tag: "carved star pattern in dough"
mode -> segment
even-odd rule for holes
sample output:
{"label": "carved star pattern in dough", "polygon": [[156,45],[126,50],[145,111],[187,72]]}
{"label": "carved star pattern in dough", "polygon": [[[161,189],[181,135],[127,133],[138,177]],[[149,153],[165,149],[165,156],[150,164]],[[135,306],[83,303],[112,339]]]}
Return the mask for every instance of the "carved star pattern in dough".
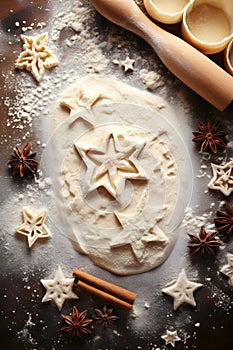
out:
{"label": "carved star pattern in dough", "polygon": [[140,217],[137,222],[137,226],[128,223],[124,223],[119,213],[115,213],[118,220],[122,226],[122,230],[120,234],[116,238],[111,245],[111,248],[116,248],[127,245],[130,245],[134,255],[140,264],[143,260],[144,256],[147,247],[149,243],[153,243],[159,246],[164,247],[169,242],[164,232],[156,225],[144,230],[140,230],[139,227],[143,227],[143,223],[140,223]]}
{"label": "carved star pattern in dough", "polygon": [[55,274],[54,279],[50,280],[41,279],[41,282],[46,289],[46,293],[43,298],[41,302],[54,301],[54,302],[58,308],[60,312],[66,299],[76,299],[79,297],[72,291],[74,280],[74,278],[65,278],[65,277],[62,270],[60,266],[59,266]]}
{"label": "carved star pattern in dough", "polygon": [[197,306],[193,295],[194,291],[201,287],[202,285],[203,284],[193,282],[187,279],[187,277],[184,269],[182,269],[182,270],[178,276],[177,280],[167,287],[162,289],[162,292],[174,298],[174,302],[173,306],[175,311],[182,303],[187,303],[193,306]]}
{"label": "carved star pattern in dough", "polygon": [[23,235],[27,237],[28,241],[29,249],[35,243],[37,239],[42,238],[46,238],[50,236],[50,232],[46,225],[45,226],[45,221],[47,217],[47,212],[46,210],[42,210],[35,212],[37,213],[32,213],[31,211],[24,207],[23,212],[23,223],[19,226],[16,228],[16,232]]}
{"label": "carved star pattern in dough", "polygon": [[135,62],[135,60],[131,59],[128,57],[126,57],[126,59],[120,62],[123,67],[124,67],[124,71],[127,72],[128,70],[132,70],[132,71],[134,70],[134,66],[133,66]]}
{"label": "carved star pattern in dough", "polygon": [[152,227],[143,233],[142,237],[130,243],[132,249],[134,254],[139,261],[140,262],[143,258],[146,251],[146,249],[149,243],[156,243],[158,247],[159,246],[165,246],[167,242],[167,239],[164,233],[160,230],[158,226],[154,227]]}
{"label": "carved star pattern in dough", "polygon": [[211,180],[208,185],[209,188],[212,189],[221,191],[225,196],[228,196],[232,193],[233,189],[233,161],[231,161],[222,166],[221,165],[211,164],[213,172],[213,176]]}
{"label": "carved star pattern in dough", "polygon": [[[110,99],[110,96],[106,95],[95,90],[90,92],[79,88],[77,87],[76,91],[71,94],[68,95],[63,97],[60,102],[60,105],[63,106],[67,107],[70,111],[70,117],[72,117],[76,114],[78,110],[83,109],[83,108],[90,111],[98,102],[103,101],[106,99]],[[90,117],[94,120],[94,116],[91,113]],[[76,117],[82,117],[81,114]],[[93,123],[92,119],[91,122]]]}
{"label": "carved star pattern in dough", "polygon": [[228,264],[223,266],[221,270],[220,271],[224,274],[229,277],[229,283],[233,288],[233,254],[227,254],[227,260]]}
{"label": "carved star pattern in dough", "polygon": [[44,74],[45,69],[53,67],[57,65],[58,61],[51,51],[47,48],[48,40],[48,33],[44,33],[37,36],[33,37],[22,35],[20,36],[24,43],[23,46],[23,50],[20,54],[16,61],[15,66],[16,68],[28,70],[38,82],[40,82]]}
{"label": "carved star pattern in dough", "polygon": [[146,251],[146,249],[149,243],[153,243],[164,248],[167,245],[168,241],[167,237],[163,231],[159,227],[155,222],[151,227],[142,229],[145,225],[144,216],[138,212],[138,217],[136,225],[134,223],[130,223],[130,217],[124,214],[115,211],[115,215],[122,227],[122,230],[119,235],[116,236],[115,241],[113,238],[111,246],[112,249],[121,247],[126,245],[130,245],[133,252],[138,262],[142,262]]}
{"label": "carved star pattern in dough", "polygon": [[166,345],[171,344],[174,348],[175,346],[175,342],[177,341],[181,341],[181,338],[178,337],[177,332],[178,331],[174,331],[166,330],[166,334],[161,336],[161,338],[165,340]]}
{"label": "carved star pattern in dough", "polygon": [[79,141],[74,144],[76,149],[85,163],[87,168],[86,170],[84,195],[100,187],[104,187],[113,198],[117,199],[124,194],[126,179],[143,180],[148,180],[138,159],[146,143],[139,144],[131,140],[125,144],[126,139],[124,138],[120,140],[119,135],[112,133],[106,136],[106,140],[101,145],[92,147],[90,144],[85,144]]}

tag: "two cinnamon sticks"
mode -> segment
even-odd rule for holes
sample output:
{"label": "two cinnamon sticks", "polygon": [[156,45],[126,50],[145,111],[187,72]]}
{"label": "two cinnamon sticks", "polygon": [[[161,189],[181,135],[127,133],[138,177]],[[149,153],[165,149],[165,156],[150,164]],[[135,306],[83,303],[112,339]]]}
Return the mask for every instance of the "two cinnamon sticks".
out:
{"label": "two cinnamon sticks", "polygon": [[136,297],[136,294],[128,290],[106,281],[87,273],[77,269],[73,272],[73,276],[79,280],[75,284],[75,286],[79,287],[109,302],[113,302],[127,309],[131,309],[133,304]]}

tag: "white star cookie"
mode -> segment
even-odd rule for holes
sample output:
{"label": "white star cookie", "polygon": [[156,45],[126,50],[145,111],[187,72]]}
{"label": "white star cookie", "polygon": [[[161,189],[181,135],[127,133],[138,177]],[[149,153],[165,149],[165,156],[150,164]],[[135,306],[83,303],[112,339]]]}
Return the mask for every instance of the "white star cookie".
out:
{"label": "white star cookie", "polygon": [[233,288],[233,254],[227,254],[227,260],[228,264],[223,266],[220,271],[224,274],[229,277],[229,283]]}
{"label": "white star cookie", "polygon": [[212,163],[211,165],[213,173],[213,176],[211,180],[208,185],[209,188],[212,189],[221,191],[225,196],[229,196],[232,193],[233,189],[233,161],[231,161],[222,166],[214,164]]}
{"label": "white star cookie", "polygon": [[66,299],[76,299],[79,297],[72,291],[74,280],[74,278],[65,278],[65,277],[62,270],[60,266],[59,266],[56,272],[53,280],[49,280],[41,279],[41,282],[46,289],[47,290],[42,300],[42,302],[46,302],[51,300],[55,303],[59,310],[60,311]]}
{"label": "white star cookie", "polygon": [[25,69],[29,71],[38,82],[42,79],[44,72],[46,68],[50,68],[58,65],[58,61],[51,51],[47,48],[48,38],[48,33],[44,33],[34,37],[24,36],[26,35],[21,35],[21,38],[24,42],[23,46],[23,50],[20,54],[15,63],[15,67],[19,69]]}
{"label": "white star cookie", "polygon": [[23,210],[23,223],[19,226],[16,228],[16,232],[23,235],[27,237],[28,241],[29,248],[31,248],[34,243],[35,243],[37,239],[42,238],[46,238],[50,236],[50,232],[46,225],[45,226],[45,222],[47,215],[47,211],[45,210],[40,210],[34,213],[33,213],[25,207]]}
{"label": "white star cookie", "polygon": [[166,330],[166,334],[161,336],[161,338],[165,340],[166,345],[169,344],[170,344],[174,347],[175,347],[175,343],[176,341],[180,341],[182,340],[178,337],[177,332],[178,331],[172,331]]}
{"label": "white star cookie", "polygon": [[201,287],[202,285],[203,284],[193,282],[188,280],[184,269],[182,269],[176,281],[172,281],[170,286],[166,287],[162,289],[162,292],[174,298],[174,302],[173,306],[175,311],[181,304],[186,303],[196,306],[196,303],[193,295],[194,291]]}
{"label": "white star cookie", "polygon": [[129,58],[128,56],[126,59],[120,62],[123,67],[124,67],[124,71],[127,72],[128,70],[132,70],[132,71],[134,70],[134,66],[133,66],[135,62],[134,60]]}

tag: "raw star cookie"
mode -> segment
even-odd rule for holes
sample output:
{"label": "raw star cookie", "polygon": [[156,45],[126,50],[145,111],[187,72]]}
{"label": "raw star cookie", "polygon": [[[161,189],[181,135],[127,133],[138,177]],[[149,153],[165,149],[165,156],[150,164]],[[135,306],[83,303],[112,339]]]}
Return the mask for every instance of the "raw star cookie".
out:
{"label": "raw star cookie", "polygon": [[193,294],[198,288],[202,287],[202,284],[194,282],[188,280],[184,269],[182,269],[182,270],[178,276],[177,280],[175,282],[171,282],[171,285],[162,289],[162,292],[174,298],[174,310],[176,310],[181,304],[186,303],[190,304],[191,305],[196,306],[196,303]]}
{"label": "raw star cookie", "polygon": [[50,237],[50,232],[46,225],[45,226],[45,221],[47,217],[47,211],[45,210],[39,210],[35,212],[31,212],[29,209],[25,208],[23,210],[23,223],[19,226],[16,228],[16,232],[27,237],[28,241],[29,248],[31,248],[33,244],[38,240],[36,239],[46,238]]}
{"label": "raw star cookie", "polygon": [[55,274],[54,279],[44,280],[46,279],[41,279],[41,282],[46,289],[46,293],[43,298],[41,302],[46,302],[51,300],[55,303],[59,310],[61,310],[65,300],[70,299],[76,299],[79,297],[72,291],[74,280],[74,278],[66,278],[64,275],[62,270],[60,266],[59,266]]}
{"label": "raw star cookie", "polygon": [[23,51],[16,60],[15,67],[19,69],[25,69],[29,71],[38,82],[40,82],[44,74],[45,69],[51,68],[58,65],[58,61],[51,51],[47,46],[48,42],[48,33],[44,33],[34,37],[23,35],[20,36],[24,43],[23,46]]}

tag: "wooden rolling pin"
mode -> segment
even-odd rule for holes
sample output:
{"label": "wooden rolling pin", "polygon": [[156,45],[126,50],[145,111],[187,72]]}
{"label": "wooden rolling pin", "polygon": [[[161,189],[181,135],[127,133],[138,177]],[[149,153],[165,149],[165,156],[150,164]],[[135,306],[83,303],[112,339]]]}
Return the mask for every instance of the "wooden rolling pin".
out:
{"label": "wooden rolling pin", "polygon": [[231,76],[207,57],[186,42],[176,36],[165,31],[151,21],[139,8],[133,0],[91,0],[91,2],[98,12],[114,23],[142,37],[152,47],[166,67],[177,77],[188,86],[219,110],[223,110],[233,101],[233,77]]}

